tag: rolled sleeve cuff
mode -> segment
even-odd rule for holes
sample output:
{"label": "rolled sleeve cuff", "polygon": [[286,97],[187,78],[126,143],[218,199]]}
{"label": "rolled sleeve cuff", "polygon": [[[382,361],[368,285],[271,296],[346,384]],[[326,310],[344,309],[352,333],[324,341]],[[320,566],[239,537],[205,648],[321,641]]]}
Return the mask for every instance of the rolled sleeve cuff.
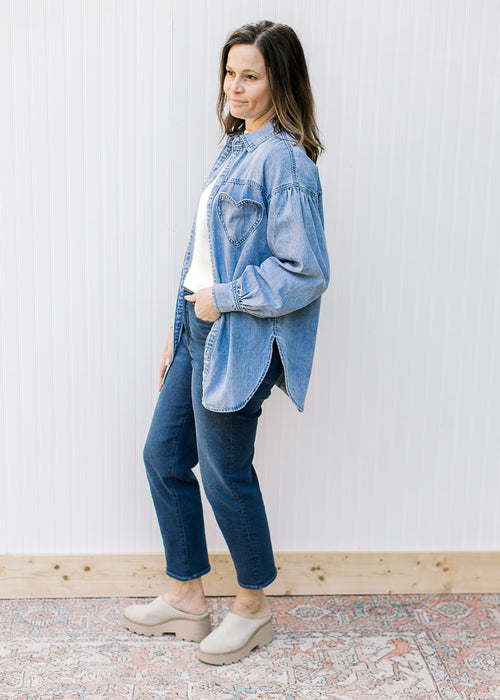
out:
{"label": "rolled sleeve cuff", "polygon": [[212,286],[212,295],[216,309],[221,313],[233,312],[241,310],[237,294],[236,283],[235,281],[227,283],[219,283]]}

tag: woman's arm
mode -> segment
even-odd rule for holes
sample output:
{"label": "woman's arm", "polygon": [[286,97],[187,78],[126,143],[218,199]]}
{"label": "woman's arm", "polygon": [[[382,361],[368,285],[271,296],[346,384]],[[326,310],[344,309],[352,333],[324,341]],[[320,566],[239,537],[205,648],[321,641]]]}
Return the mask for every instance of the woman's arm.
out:
{"label": "woman's arm", "polygon": [[272,254],[258,266],[249,264],[237,279],[227,283],[215,284],[212,289],[215,308],[221,312],[241,311],[262,317],[280,316],[306,306],[323,293],[328,286],[330,271],[323,225],[321,198],[313,195],[299,186],[292,186],[273,193],[269,206],[267,235],[269,248]]}

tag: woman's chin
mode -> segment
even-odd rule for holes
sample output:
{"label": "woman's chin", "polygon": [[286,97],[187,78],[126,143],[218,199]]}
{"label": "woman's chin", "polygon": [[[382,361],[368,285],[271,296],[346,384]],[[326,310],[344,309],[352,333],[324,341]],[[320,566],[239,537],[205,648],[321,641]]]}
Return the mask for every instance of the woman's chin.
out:
{"label": "woman's chin", "polygon": [[244,119],[244,110],[239,109],[235,108],[237,109],[230,109],[230,111],[231,115],[235,118]]}

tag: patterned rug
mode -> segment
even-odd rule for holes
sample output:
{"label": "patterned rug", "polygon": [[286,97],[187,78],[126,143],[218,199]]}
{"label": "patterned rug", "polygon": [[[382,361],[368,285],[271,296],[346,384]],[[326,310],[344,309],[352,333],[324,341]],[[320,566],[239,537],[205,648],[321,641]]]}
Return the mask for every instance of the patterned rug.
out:
{"label": "patterned rug", "polygon": [[[0,600],[0,700],[134,700],[138,699],[241,700],[310,700],[335,699],[500,700],[500,595],[379,596],[336,596],[276,597],[270,599],[275,616],[275,640],[240,663],[217,668],[197,661],[197,643],[179,641],[168,634],[160,638],[135,636],[120,625],[123,608],[138,599]],[[232,604],[232,598],[210,598],[213,624],[218,624]]]}

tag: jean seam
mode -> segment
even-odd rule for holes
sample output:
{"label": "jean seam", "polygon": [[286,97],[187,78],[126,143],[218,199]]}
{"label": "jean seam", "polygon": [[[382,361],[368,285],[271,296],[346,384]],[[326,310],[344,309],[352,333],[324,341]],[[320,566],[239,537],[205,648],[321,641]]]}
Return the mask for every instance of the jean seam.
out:
{"label": "jean seam", "polygon": [[[189,559],[186,535],[184,528],[183,518],[182,520],[179,496],[173,488],[172,490],[172,494],[174,498],[176,505],[175,511],[177,516],[177,520],[179,525],[179,530],[182,535],[182,544],[184,561],[187,569],[191,569]],[[189,406],[186,406],[184,412],[182,423],[179,428],[178,433],[180,433],[186,422],[187,414],[189,410]],[[172,458],[172,462],[175,462],[179,448],[180,440],[176,438],[175,445],[175,450]]]}
{"label": "jean seam", "polygon": [[[245,534],[249,548],[252,567],[255,568],[258,561],[254,540],[251,534],[249,523],[249,514],[244,501],[238,489],[235,487],[231,472],[228,472],[228,478],[230,481],[232,490],[236,494],[240,509],[240,519],[243,513],[244,515],[244,522]],[[233,415],[228,414],[228,418],[231,425],[229,445],[230,449],[230,463],[233,464]]]}
{"label": "jean seam", "polygon": [[[184,565],[187,570],[192,570],[189,553],[189,549],[185,532],[183,520],[181,515],[182,509],[178,494],[173,488],[172,490],[172,495],[176,505],[175,509],[177,521],[182,538],[182,545]],[[186,404],[180,425],[178,431],[178,435],[181,433],[185,425],[189,410],[193,411],[192,400],[192,395],[191,397],[191,405]],[[177,437],[175,441],[175,449],[172,455],[172,463],[175,463],[180,445],[180,441]],[[174,578],[180,578],[181,581],[199,577],[193,574],[189,574],[189,578],[181,578],[178,574],[171,576]],[[189,324],[186,325],[186,338],[189,343]],[[172,575],[167,569],[168,575]]]}

